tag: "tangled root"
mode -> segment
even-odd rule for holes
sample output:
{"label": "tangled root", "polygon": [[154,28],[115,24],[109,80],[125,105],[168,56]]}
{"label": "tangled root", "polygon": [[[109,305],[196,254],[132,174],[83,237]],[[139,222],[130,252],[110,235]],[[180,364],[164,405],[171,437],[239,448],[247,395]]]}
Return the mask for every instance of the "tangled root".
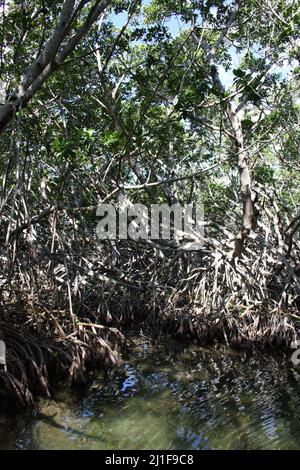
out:
{"label": "tangled root", "polygon": [[78,322],[74,331],[67,335],[61,326],[59,332],[54,334],[50,337],[41,338],[29,332],[27,328],[21,328],[6,322],[2,322],[2,330],[4,334],[7,351],[7,371],[0,370],[0,395],[9,398],[17,408],[34,404],[34,397],[38,394],[51,396],[51,388],[56,378],[62,376],[67,379],[70,385],[83,384],[86,380],[89,367],[109,369],[115,366],[117,361],[116,351],[113,350],[108,337],[114,337],[118,344],[126,345],[125,337],[116,329],[93,324],[87,321],[83,324]]}

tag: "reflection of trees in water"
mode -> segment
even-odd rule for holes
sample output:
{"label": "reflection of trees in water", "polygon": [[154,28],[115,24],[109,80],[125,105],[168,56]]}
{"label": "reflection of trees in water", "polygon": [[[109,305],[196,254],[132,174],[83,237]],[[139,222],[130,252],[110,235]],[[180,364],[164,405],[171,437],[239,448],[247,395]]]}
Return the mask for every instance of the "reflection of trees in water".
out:
{"label": "reflection of trees in water", "polygon": [[21,449],[25,447],[25,443],[31,442],[32,436],[31,432],[33,427],[33,416],[30,412],[24,415],[19,415],[12,412],[9,416],[3,414],[0,418],[0,450]]}
{"label": "reflection of trees in water", "polygon": [[45,436],[40,440],[40,431],[37,425],[42,426],[41,431],[42,433],[46,431],[51,434],[51,430],[55,429],[65,434],[68,432],[68,434],[79,439],[87,442],[87,448],[90,441],[91,446],[97,439],[97,435],[88,433],[80,429],[76,429],[69,424],[67,425],[60,422],[61,420],[57,412],[50,415],[41,412],[37,412],[33,414],[29,413],[25,415],[7,417],[3,418],[3,427],[0,419],[0,440],[1,444],[0,449],[17,449],[15,448],[37,449],[41,448],[41,442],[45,442]]}
{"label": "reflection of trees in water", "polygon": [[[262,448],[274,445],[289,447],[297,446],[297,441],[290,440],[292,435],[296,440],[300,430],[300,400],[297,390],[299,379],[287,362],[267,355],[259,359],[243,356],[236,357],[227,353],[207,352],[203,350],[189,359],[181,361],[180,356],[170,358],[171,366],[169,371],[166,367],[164,372],[151,372],[144,374],[144,388],[150,390],[160,380],[164,386],[168,386],[177,402],[181,405],[180,413],[176,414],[180,437],[194,447],[201,446],[199,439],[202,435],[202,445],[205,441],[208,436],[208,445],[222,447],[222,442],[218,443],[218,439],[223,442],[224,447],[234,445],[240,448]],[[151,357],[151,363],[160,362],[166,366],[168,364],[160,352]]]}
{"label": "reflection of trees in water", "polygon": [[300,416],[299,377],[288,362],[267,355],[259,358],[217,350],[196,349],[186,351],[168,352],[164,350],[138,351],[126,358],[125,367],[117,369],[114,376],[105,382],[95,380],[85,398],[56,402],[49,402],[50,408],[44,408],[40,414],[19,418],[13,417],[2,422],[0,417],[1,448],[15,447],[38,448],[49,438],[53,444],[80,448],[108,448],[119,443],[127,448],[148,448],[152,445],[166,445],[168,449],[215,448],[256,449],[273,448],[300,448]]}

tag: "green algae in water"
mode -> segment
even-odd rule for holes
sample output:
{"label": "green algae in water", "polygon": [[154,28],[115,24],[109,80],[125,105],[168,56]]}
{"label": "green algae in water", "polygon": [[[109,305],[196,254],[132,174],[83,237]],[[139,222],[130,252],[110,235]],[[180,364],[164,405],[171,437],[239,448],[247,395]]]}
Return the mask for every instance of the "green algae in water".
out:
{"label": "green algae in water", "polygon": [[41,402],[40,413],[33,417],[21,418],[0,418],[0,448],[51,449],[105,449],[110,450],[131,449],[183,449],[300,449],[300,376],[287,360],[266,356],[257,358],[235,354],[225,350],[221,351],[201,348],[174,353],[151,349],[146,343],[132,351],[110,381],[104,385],[103,378],[95,379],[81,399],[70,394]]}

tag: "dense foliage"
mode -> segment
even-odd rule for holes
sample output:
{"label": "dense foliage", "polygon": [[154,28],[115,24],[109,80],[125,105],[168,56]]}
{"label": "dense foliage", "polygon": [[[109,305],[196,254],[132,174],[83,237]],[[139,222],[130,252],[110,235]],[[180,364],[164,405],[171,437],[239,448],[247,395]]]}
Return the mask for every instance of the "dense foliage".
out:
{"label": "dense foliage", "polygon": [[[300,283],[299,230],[300,226],[299,203],[300,12],[298,0],[244,0],[186,0],[44,1],[13,0],[0,2],[0,129],[1,133],[0,248],[1,336],[8,345],[8,372],[0,371],[0,388],[30,401],[29,390],[48,391],[48,372],[45,365],[51,363],[52,370],[64,368],[74,380],[83,379],[86,361],[104,360],[108,366],[116,361],[109,340],[112,335],[123,342],[125,338],[114,328],[129,320],[144,321],[152,335],[171,332],[184,337],[207,341],[222,340],[238,345],[267,344],[289,345],[297,338]],[[132,202],[182,204],[203,201],[206,227],[202,248],[196,251],[187,249],[190,240],[184,236],[177,242],[110,241],[100,242],[96,236],[96,209],[100,202],[113,202],[124,192]],[[25,323],[24,331],[17,326]]]}

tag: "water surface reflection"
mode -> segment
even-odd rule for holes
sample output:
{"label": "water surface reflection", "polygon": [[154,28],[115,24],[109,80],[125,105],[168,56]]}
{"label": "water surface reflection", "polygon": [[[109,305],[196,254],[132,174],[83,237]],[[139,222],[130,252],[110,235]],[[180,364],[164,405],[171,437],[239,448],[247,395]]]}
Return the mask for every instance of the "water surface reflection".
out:
{"label": "water surface reflection", "polygon": [[260,358],[249,357],[224,350],[197,348],[172,353],[157,349],[151,349],[147,343],[142,343],[131,352],[110,382],[103,386],[103,378],[95,379],[85,394],[80,400],[72,395],[63,395],[54,401],[42,401],[40,415],[21,419],[0,417],[0,448],[69,449],[261,449],[300,449],[300,376],[287,361],[266,355]]}

